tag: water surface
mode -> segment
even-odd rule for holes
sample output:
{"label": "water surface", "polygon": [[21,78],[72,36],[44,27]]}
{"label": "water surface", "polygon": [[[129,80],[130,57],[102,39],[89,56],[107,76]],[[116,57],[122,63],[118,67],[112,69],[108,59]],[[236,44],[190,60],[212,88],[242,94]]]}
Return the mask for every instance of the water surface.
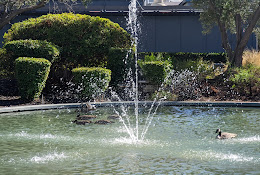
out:
{"label": "water surface", "polygon": [[[71,122],[75,119],[76,113],[74,109],[68,110],[54,110],[44,111],[24,112],[9,114],[0,114],[0,174],[76,174],[186,174],[260,174],[260,109],[254,108],[217,108],[195,107],[160,107],[157,112],[148,131],[144,140],[133,144],[120,121],[107,125],[99,125],[93,124],[85,125],[77,125]],[[237,133],[238,137],[231,140],[215,140],[215,130],[219,127],[224,131]],[[98,119],[104,119],[109,115],[114,113],[112,109],[99,108],[91,114],[97,115]],[[140,129],[142,129],[145,119],[147,111],[140,107]]]}

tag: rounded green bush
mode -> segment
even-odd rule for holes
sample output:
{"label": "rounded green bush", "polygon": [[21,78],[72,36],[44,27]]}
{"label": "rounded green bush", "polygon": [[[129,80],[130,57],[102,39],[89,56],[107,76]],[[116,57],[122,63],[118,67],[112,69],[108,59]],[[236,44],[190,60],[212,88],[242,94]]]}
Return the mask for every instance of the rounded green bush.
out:
{"label": "rounded green bush", "polygon": [[51,43],[46,41],[36,40],[27,39],[25,40],[16,40],[7,42],[3,47],[5,48],[8,53],[12,54],[15,59],[19,57],[28,57],[45,58],[51,62],[53,62],[58,58],[59,58],[60,51],[59,50],[55,45]]}
{"label": "rounded green bush", "polygon": [[[11,58],[13,58],[11,54],[6,51],[6,49],[2,48],[0,48],[0,79],[3,78],[13,78],[15,73],[14,74],[14,60]],[[12,60],[13,60],[13,61],[9,61]]]}
{"label": "rounded green bush", "polygon": [[123,81],[124,81],[130,68],[130,67],[134,67],[134,63],[133,54],[128,50],[130,49],[116,48],[111,48],[109,51],[107,64],[107,68],[112,71],[110,85],[115,86],[116,86],[122,82]]}
{"label": "rounded green bush", "polygon": [[43,58],[34,58],[24,57],[20,57],[15,60],[15,64],[16,78],[18,82],[18,86],[20,94],[22,99],[30,101],[34,99],[39,97],[44,87],[50,71],[51,63],[51,62]]}
{"label": "rounded green bush", "polygon": [[12,25],[12,26],[4,36],[5,42],[22,39],[45,40],[61,47],[62,51],[61,55],[62,59],[61,62],[65,64],[66,62],[70,64],[72,63],[77,66],[104,66],[106,63],[106,57],[111,47],[129,48],[131,45],[130,35],[116,23],[112,22],[108,19],[86,15],[67,13],[61,14],[49,14],[36,18],[32,18]]}
{"label": "rounded green bush", "polygon": [[83,98],[84,97],[89,99],[93,99],[104,92],[108,87],[111,80],[111,70],[103,68],[97,67],[90,67],[92,68],[86,67],[79,67],[81,68],[76,68],[72,70],[73,78],[73,82],[79,86],[79,90]]}
{"label": "rounded green bush", "polygon": [[141,61],[142,60],[138,61],[138,63],[141,68],[141,70],[146,78],[150,81],[150,83],[156,84],[160,84],[163,83],[164,80],[167,75],[168,72],[170,68],[170,63],[166,61]]}

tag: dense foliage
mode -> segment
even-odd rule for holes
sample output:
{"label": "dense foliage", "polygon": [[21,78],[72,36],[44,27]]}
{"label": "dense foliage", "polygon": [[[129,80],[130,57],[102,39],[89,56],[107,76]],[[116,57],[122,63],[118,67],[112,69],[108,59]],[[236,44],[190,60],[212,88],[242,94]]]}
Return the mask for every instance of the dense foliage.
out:
{"label": "dense foliage", "polygon": [[170,69],[170,65],[169,62],[165,61],[139,61],[138,63],[141,68],[141,70],[146,78],[150,81],[150,83],[156,84],[160,84],[163,83],[164,80],[168,73]]}
{"label": "dense foliage", "polygon": [[229,81],[231,82],[232,86],[232,88],[242,95],[249,95],[251,96],[258,95],[260,91],[259,87],[260,85],[260,67],[252,65],[253,64],[248,64],[240,68],[236,68],[231,70],[230,72],[230,76]]}
{"label": "dense foliage", "polygon": [[[209,32],[214,26],[218,26],[221,34],[220,36],[222,40],[222,46],[225,50],[229,58],[229,62],[233,65],[238,67],[242,66],[242,54],[246,47],[250,37],[257,25],[257,22],[260,18],[260,1],[258,0],[223,0],[192,0],[195,7],[203,10],[203,13],[200,13],[200,19],[204,28],[204,32]],[[236,42],[235,47],[232,48],[231,43],[229,36],[229,33],[234,33],[236,37]]]}
{"label": "dense foliage", "polygon": [[[38,9],[45,6],[46,4],[50,2],[50,0],[0,0],[0,7],[1,11],[0,20],[0,29],[1,29],[6,25],[13,19],[20,14],[30,11]],[[57,6],[58,3],[62,3],[66,5],[68,11],[69,9],[69,11],[73,10],[73,4],[78,3],[79,3],[79,0],[59,0],[55,0],[55,7],[54,5],[53,9],[48,9],[53,12],[54,12],[58,9]],[[80,0],[82,3],[82,4],[86,6],[91,0]],[[51,2],[53,1],[54,2],[53,0]]]}
{"label": "dense foliage", "polygon": [[9,54],[11,54],[13,58],[24,57],[33,57],[44,58],[50,61],[50,62],[54,62],[55,60],[59,58],[60,51],[59,51],[58,47],[49,42],[46,41],[26,39],[27,40],[16,40],[5,43],[5,45],[3,46]]}
{"label": "dense foliage", "polygon": [[104,92],[108,87],[111,80],[111,70],[103,68],[97,67],[90,67],[92,68],[86,67],[79,67],[81,68],[76,68],[72,70],[73,76],[73,82],[78,86],[78,90],[81,95],[82,98],[92,99],[96,98]]}
{"label": "dense foliage", "polygon": [[19,91],[22,99],[30,101],[34,99],[39,97],[42,91],[45,86],[46,80],[47,80],[51,65],[51,62],[43,58],[34,58],[24,57],[20,57],[15,60],[15,67],[17,82],[18,80]]}
{"label": "dense foliage", "polygon": [[173,63],[177,60],[183,61],[190,60],[197,60],[202,58],[204,60],[211,61],[217,63],[226,63],[227,59],[227,57],[225,53],[201,53],[183,52],[177,52],[173,53],[163,52],[143,52],[139,54],[141,58],[153,60],[167,60]]}
{"label": "dense foliage", "polygon": [[0,79],[3,78],[13,78],[14,74],[14,60],[12,56],[12,55],[7,53],[6,49],[0,48]]}
{"label": "dense foliage", "polygon": [[115,48],[111,48],[109,51],[107,65],[107,69],[111,70],[112,72],[111,77],[111,81],[110,85],[115,86],[116,86],[123,81],[124,81],[130,68],[134,65],[133,60],[133,56],[129,50],[130,49]]}
{"label": "dense foliage", "polygon": [[112,22],[108,19],[97,17],[92,17],[88,15],[84,15],[68,13],[64,13],[62,14],[51,14],[40,16],[42,17],[28,19],[22,22],[16,23],[12,26],[4,36],[5,42],[22,39],[45,40],[54,43],[62,48],[61,56],[63,64],[73,64],[75,67],[79,65],[84,66],[104,66],[107,62],[106,58],[110,48],[112,47],[129,48],[131,43],[130,36],[127,32],[116,23]]}
{"label": "dense foliage", "polygon": [[180,72],[186,70],[192,71],[193,72],[197,74],[199,79],[202,80],[206,78],[212,78],[217,70],[214,67],[214,63],[225,63],[226,61],[226,54],[224,53],[191,53],[187,52],[187,53],[182,52],[178,52],[176,53],[141,53],[141,55],[146,62],[149,61],[167,61],[171,64],[171,68],[175,70]]}

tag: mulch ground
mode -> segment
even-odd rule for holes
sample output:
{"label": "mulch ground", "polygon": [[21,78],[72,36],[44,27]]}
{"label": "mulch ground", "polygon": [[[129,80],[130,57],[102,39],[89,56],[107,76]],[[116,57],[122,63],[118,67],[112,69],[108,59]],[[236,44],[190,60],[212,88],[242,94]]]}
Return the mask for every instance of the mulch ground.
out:
{"label": "mulch ground", "polygon": [[[22,100],[18,94],[18,91],[16,82],[12,80],[2,80],[4,79],[0,80],[0,107],[18,106],[27,105],[51,104],[64,103],[69,102],[67,103],[78,102],[75,98],[73,101],[73,99],[61,97],[60,98],[58,94],[53,94],[49,95],[45,94],[38,99],[31,102],[26,102]],[[209,92],[203,95],[198,99],[183,99],[186,101],[194,100],[199,101],[252,101],[260,101],[260,99],[259,95],[252,97],[239,95],[230,93],[230,89],[228,87],[222,86],[211,85],[209,84],[207,88]]]}
{"label": "mulch ground", "polygon": [[34,101],[29,103],[22,100],[21,99],[18,95],[17,83],[14,80],[2,79],[0,81],[0,107],[16,106],[21,105],[28,105],[41,104],[41,102],[39,102],[39,100]]}

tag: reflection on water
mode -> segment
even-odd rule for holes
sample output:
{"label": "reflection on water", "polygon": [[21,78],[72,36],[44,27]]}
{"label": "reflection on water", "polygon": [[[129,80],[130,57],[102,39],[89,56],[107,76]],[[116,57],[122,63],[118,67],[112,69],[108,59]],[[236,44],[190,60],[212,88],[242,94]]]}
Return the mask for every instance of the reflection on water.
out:
{"label": "reflection on water", "polygon": [[[90,173],[103,174],[140,174],[144,173],[151,174],[242,174],[260,174],[260,118],[259,120],[260,109],[246,108],[228,108],[176,107],[163,107],[159,108],[144,140],[133,143],[124,129],[119,120],[110,125],[98,125],[92,124],[83,126],[72,123],[76,116],[75,110],[61,110],[26,112],[11,114],[0,114],[0,174],[37,174],[41,173],[52,174],[85,174]],[[237,133],[239,137],[229,140],[215,140],[215,130],[219,127],[224,131]],[[91,113],[101,119],[105,119],[108,115],[113,114],[113,110],[101,108]],[[139,109],[145,114],[140,114],[140,128],[143,127],[146,109]]]}

